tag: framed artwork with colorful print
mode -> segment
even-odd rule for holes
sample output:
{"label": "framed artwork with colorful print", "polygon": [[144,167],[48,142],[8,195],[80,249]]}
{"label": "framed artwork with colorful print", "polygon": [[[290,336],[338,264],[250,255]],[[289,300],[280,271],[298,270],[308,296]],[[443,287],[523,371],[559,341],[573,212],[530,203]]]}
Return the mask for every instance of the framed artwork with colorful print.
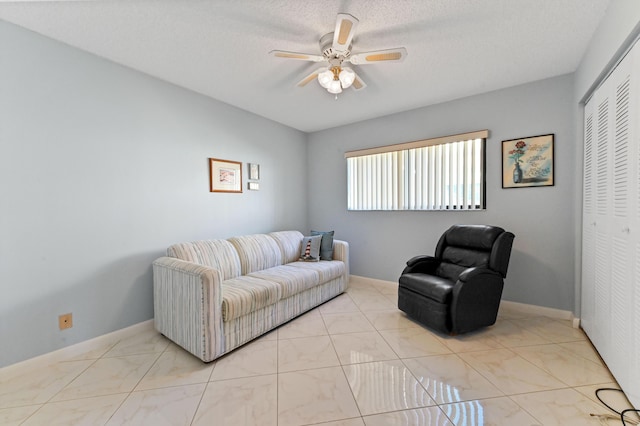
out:
{"label": "framed artwork with colorful print", "polygon": [[502,141],[502,188],[537,187],[554,185],[554,134],[543,135]]}

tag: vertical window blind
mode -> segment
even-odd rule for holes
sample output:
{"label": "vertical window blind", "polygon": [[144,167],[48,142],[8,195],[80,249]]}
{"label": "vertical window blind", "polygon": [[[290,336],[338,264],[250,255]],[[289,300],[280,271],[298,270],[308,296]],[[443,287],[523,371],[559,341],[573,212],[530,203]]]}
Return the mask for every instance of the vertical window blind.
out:
{"label": "vertical window blind", "polygon": [[347,152],[348,210],[480,210],[485,208],[485,142],[489,131],[481,131],[369,149]]}

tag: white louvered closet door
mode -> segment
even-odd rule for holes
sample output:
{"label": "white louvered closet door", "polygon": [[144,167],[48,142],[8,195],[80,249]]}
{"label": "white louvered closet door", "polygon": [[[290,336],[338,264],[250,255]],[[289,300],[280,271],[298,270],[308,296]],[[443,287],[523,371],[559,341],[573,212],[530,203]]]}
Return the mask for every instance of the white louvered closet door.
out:
{"label": "white louvered closet door", "polygon": [[598,340],[597,336],[595,312],[595,257],[596,244],[595,185],[596,163],[595,133],[597,128],[596,118],[593,105],[597,103],[593,99],[585,106],[584,117],[584,130],[583,203],[582,264],[582,280],[581,323],[582,328],[589,334],[592,341]]}
{"label": "white louvered closet door", "polygon": [[640,175],[637,171],[640,167],[640,45],[636,45],[596,91],[585,107],[584,132],[583,239],[582,274],[582,326],[633,404],[640,407]]}

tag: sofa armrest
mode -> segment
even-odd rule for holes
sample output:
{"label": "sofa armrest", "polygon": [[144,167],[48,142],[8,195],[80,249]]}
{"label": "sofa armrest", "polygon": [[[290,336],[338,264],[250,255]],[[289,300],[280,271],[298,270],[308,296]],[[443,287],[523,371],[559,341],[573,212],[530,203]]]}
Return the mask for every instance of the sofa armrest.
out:
{"label": "sofa armrest", "polygon": [[222,315],[221,309],[222,303],[221,272],[213,268],[169,257],[161,257],[153,262],[154,299],[154,324],[158,331],[196,356],[206,362],[213,360],[225,351]]}
{"label": "sofa armrest", "polygon": [[333,242],[333,260],[338,260],[343,262],[345,266],[344,283],[345,290],[348,286],[350,278],[349,257],[349,243],[345,241],[334,239]]}
{"label": "sofa armrest", "polygon": [[339,260],[344,262],[347,270],[347,275],[349,275],[349,243],[345,241],[333,239],[333,260]]}

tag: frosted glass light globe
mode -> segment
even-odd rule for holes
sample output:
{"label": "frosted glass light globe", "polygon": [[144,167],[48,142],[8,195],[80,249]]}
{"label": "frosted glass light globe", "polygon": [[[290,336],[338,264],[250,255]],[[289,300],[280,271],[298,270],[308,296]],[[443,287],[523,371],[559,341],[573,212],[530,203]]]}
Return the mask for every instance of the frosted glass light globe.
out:
{"label": "frosted glass light globe", "polygon": [[324,88],[328,89],[330,84],[333,80],[334,76],[332,71],[328,69],[318,74],[318,81],[320,85]]}
{"label": "frosted glass light globe", "polygon": [[332,80],[330,83],[328,89],[327,87],[328,92],[334,94],[338,94],[342,92],[342,88],[339,80]]}
{"label": "frosted glass light globe", "polygon": [[343,68],[339,75],[340,82],[342,83],[342,87],[346,89],[347,88],[351,86],[355,79],[355,74],[353,70],[349,68]]}

